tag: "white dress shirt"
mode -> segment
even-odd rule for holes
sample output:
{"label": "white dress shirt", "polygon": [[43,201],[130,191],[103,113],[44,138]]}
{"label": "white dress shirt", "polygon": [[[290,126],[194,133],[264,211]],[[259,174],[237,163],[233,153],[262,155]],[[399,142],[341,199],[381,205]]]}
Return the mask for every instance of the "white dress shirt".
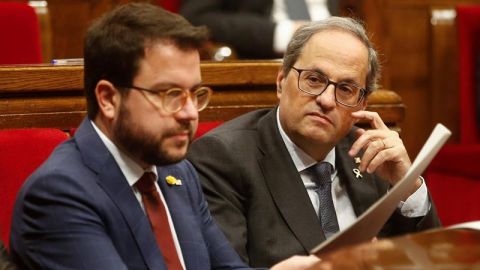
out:
{"label": "white dress shirt", "polygon": [[[318,162],[293,143],[282,128],[279,117],[279,112],[280,108],[277,109],[277,122],[282,139],[285,144],[288,151],[302,180],[317,214],[319,216],[319,200],[317,192],[315,190],[316,185],[307,171],[307,169]],[[333,166],[334,170],[332,177],[332,196],[340,231],[354,223],[357,217],[355,214],[352,204],[345,188],[340,183],[335,165],[335,147],[327,155],[323,161],[328,162]],[[421,187],[404,202],[400,202],[399,207],[402,214],[407,217],[417,217],[426,215],[430,207],[426,185],[423,180]]]}
{"label": "white dress shirt", "polygon": [[[126,154],[119,149],[95,124],[92,120],[91,122],[92,125],[102,141],[112,155],[131,188],[140,205],[145,212],[144,207],[142,200],[141,194],[138,190],[134,185],[142,176],[146,172],[153,172],[158,180],[158,175],[156,166],[152,166],[146,170],[142,168],[136,163]],[[160,189],[157,182],[155,182],[155,186],[165,207],[172,235],[176,249],[178,255],[183,269],[185,269],[185,264],[183,259],[183,255],[181,249],[176,233],[174,225],[171,218],[168,206]]]}
{"label": "white dress shirt", "polygon": [[[276,22],[276,26],[274,32],[274,37],[273,48],[275,52],[280,53],[284,53],[291,38],[295,30],[294,27],[294,22],[289,18],[284,1],[285,0],[274,0],[273,5],[271,17],[274,22]],[[327,0],[305,0],[311,20],[314,21],[321,20],[330,17],[330,13],[327,6]]]}

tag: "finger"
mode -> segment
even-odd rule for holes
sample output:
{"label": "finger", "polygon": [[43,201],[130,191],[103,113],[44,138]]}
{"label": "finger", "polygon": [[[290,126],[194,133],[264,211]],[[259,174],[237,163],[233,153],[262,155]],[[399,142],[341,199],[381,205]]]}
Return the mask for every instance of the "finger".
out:
{"label": "finger", "polygon": [[369,142],[366,148],[362,157],[361,162],[359,166],[359,170],[363,172],[369,168],[370,164],[375,157],[384,149],[384,143],[380,140],[374,140]]}
{"label": "finger", "polygon": [[397,144],[402,143],[398,141],[398,137],[387,137],[383,139],[382,138],[383,145],[384,143],[384,148],[387,149],[395,147]]}
{"label": "finger", "polygon": [[387,148],[389,149],[384,149],[378,152],[375,156],[370,162],[366,170],[368,173],[372,173],[376,171],[377,168],[388,160],[389,160],[389,157],[394,156],[396,151],[392,148]]}
{"label": "finger", "polygon": [[372,128],[377,129],[388,129],[388,128],[383,121],[377,112],[365,111],[355,111],[357,112],[352,112],[351,116],[356,119],[361,120],[365,120],[369,123]]}
{"label": "finger", "polygon": [[366,132],[366,130],[362,128],[358,128],[356,129],[355,130],[355,134],[356,138],[360,137],[362,135]]}
{"label": "finger", "polygon": [[389,148],[393,147],[398,143],[399,137],[398,132],[389,129],[383,130],[378,130],[373,129],[363,132],[357,139],[353,144],[348,154],[353,157],[361,150],[359,149],[365,148],[367,144],[373,141],[381,139],[385,144],[385,148]]}
{"label": "finger", "polygon": [[363,148],[367,148],[366,147],[369,143],[378,139],[379,138],[384,138],[385,136],[385,132],[383,131],[371,130],[366,130],[368,131],[363,130],[363,131],[356,133],[361,135],[356,139],[356,140],[352,145],[349,151],[349,155],[353,157],[353,156],[357,155],[359,151]]}

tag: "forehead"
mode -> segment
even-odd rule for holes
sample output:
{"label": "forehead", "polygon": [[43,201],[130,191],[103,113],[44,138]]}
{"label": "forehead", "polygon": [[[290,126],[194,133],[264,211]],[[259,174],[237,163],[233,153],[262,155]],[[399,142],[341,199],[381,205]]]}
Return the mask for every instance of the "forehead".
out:
{"label": "forehead", "polygon": [[340,30],[325,30],[313,35],[307,42],[303,48],[297,63],[303,68],[316,69],[320,69],[333,79],[341,79],[345,77],[356,79],[357,77],[365,80],[368,70],[368,49],[358,37],[348,32]]}
{"label": "forehead", "polygon": [[198,84],[201,79],[200,70],[200,59],[198,51],[194,49],[179,49],[174,43],[164,42],[157,42],[145,48],[145,57],[140,60],[138,73],[134,80],[136,81],[141,80],[150,81],[154,83],[174,84],[183,87],[189,87],[194,84]]}

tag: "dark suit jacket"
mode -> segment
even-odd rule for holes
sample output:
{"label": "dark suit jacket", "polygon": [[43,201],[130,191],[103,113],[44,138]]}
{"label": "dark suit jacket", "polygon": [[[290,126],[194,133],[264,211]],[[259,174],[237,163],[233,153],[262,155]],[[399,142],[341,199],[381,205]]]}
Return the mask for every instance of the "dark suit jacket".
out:
{"label": "dark suit jacket", "polygon": [[0,241],[0,270],[13,270],[17,269],[13,263],[12,263],[5,247],[2,241]]}
{"label": "dark suit jacket", "polygon": [[[282,56],[273,53],[273,40],[275,24],[271,19],[271,13],[274,0],[183,0],[181,4],[180,13],[188,19],[193,25],[205,25],[210,29],[213,41],[231,44],[241,58],[277,58]],[[329,8],[332,14],[337,14],[338,10],[336,1],[329,0]]]}
{"label": "dark suit jacket", "polygon": [[[87,119],[83,122],[73,138],[59,146],[48,159],[27,181],[20,191],[15,205],[11,233],[11,250],[13,258],[24,268],[37,269],[167,269],[147,218],[127,181],[113,158]],[[198,182],[198,176],[189,162],[184,161],[170,166],[158,167],[159,180],[158,182],[170,210],[187,269],[210,269],[241,268],[245,266],[213,221],[209,212]],[[167,186],[165,179],[170,174],[183,181],[181,186]]]}
{"label": "dark suit jacket", "polygon": [[[241,256],[251,267],[268,266],[294,254],[306,254],[314,247],[325,240],[320,221],[315,212],[306,190],[277,128],[276,110],[257,110],[231,121],[203,136],[193,143],[187,157],[194,165],[199,173],[202,185],[213,216]],[[347,153],[354,140],[353,136],[344,139],[336,146],[336,166],[341,183],[345,186],[357,216],[362,213],[386,192],[389,187],[386,181],[382,181],[373,175],[364,174],[361,180],[355,178],[352,169],[357,167]],[[396,211],[381,231],[380,236],[389,236],[438,226],[439,222],[433,204],[430,211],[424,218],[406,218]]]}

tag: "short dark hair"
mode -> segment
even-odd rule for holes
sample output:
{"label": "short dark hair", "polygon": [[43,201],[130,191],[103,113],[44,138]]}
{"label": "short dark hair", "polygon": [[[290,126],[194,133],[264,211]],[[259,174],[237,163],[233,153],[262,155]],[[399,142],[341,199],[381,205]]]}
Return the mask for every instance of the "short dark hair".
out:
{"label": "short dark hair", "polygon": [[140,60],[144,58],[146,47],[155,42],[171,42],[180,49],[185,50],[194,49],[199,50],[208,37],[206,27],[194,27],[185,19],[179,15],[167,11],[157,6],[145,3],[132,3],[122,5],[107,13],[93,23],[87,32],[84,44],[84,84],[87,103],[88,117],[93,120],[99,109],[95,93],[97,82],[103,79],[110,81],[115,85],[131,85],[138,72]]}
{"label": "short dark hair", "polygon": [[327,30],[337,30],[349,33],[357,37],[368,49],[368,71],[366,81],[366,89],[369,93],[377,88],[377,82],[380,76],[381,67],[378,58],[378,54],[369,39],[362,23],[352,18],[344,17],[337,17],[333,16],[323,20],[312,22],[299,28],[294,34],[287,47],[287,49],[284,55],[282,70],[286,76],[295,63],[298,59],[304,46],[314,34]]}

